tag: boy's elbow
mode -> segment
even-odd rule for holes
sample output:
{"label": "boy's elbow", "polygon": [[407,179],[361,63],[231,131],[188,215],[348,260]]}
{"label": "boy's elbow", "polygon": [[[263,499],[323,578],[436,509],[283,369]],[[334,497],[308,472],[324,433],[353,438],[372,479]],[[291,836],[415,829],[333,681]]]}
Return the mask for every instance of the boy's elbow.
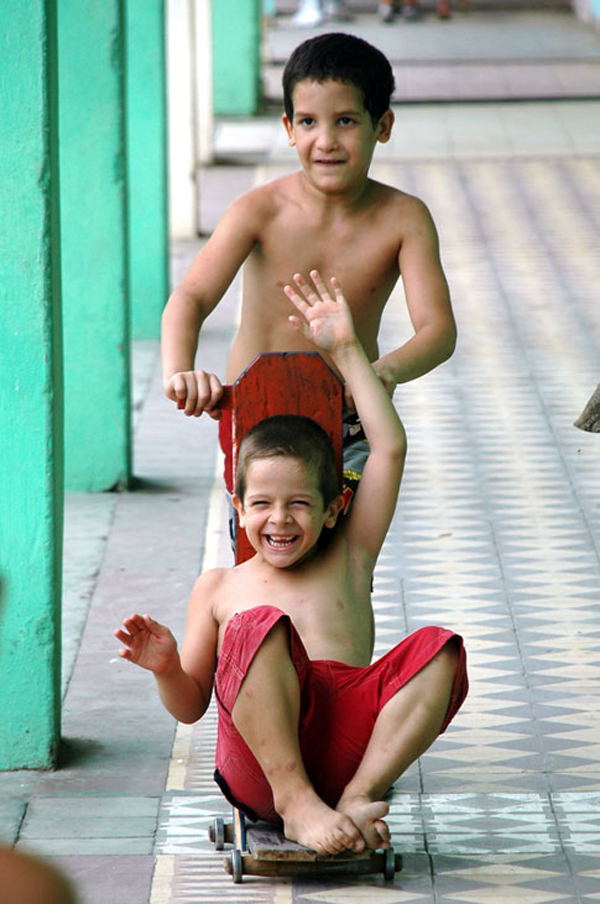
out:
{"label": "boy's elbow", "polygon": [[199,330],[211,307],[207,300],[202,296],[178,286],[173,291],[169,297],[161,315],[161,325],[162,329],[181,322],[182,318],[184,322],[193,322],[194,326]]}
{"label": "boy's elbow", "polygon": [[453,354],[456,348],[457,342],[457,328],[453,319],[452,322],[448,328],[444,332],[443,340],[440,344],[440,351],[442,356],[441,363],[448,360]]}
{"label": "boy's elbow", "polygon": [[391,446],[388,453],[394,465],[400,468],[403,468],[407,452],[407,436],[403,426],[400,423],[400,429],[397,433],[395,441]]}
{"label": "boy's elbow", "polygon": [[177,721],[186,724],[193,724],[199,721],[204,715],[209,705],[203,703],[201,705],[182,710],[176,714]]}
{"label": "boy's elbow", "polygon": [[202,716],[202,714],[195,715],[189,714],[181,714],[177,716],[177,721],[181,723],[190,725],[196,723]]}

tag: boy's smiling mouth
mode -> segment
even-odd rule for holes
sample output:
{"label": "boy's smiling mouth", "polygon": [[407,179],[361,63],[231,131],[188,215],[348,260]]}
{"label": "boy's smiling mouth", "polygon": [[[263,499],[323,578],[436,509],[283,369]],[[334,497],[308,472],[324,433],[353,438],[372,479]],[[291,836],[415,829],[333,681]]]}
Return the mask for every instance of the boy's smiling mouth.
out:
{"label": "boy's smiling mouth", "polygon": [[266,542],[271,548],[279,550],[284,550],[289,548],[297,539],[297,535],[286,535],[282,536],[278,535],[266,534],[263,535]]}

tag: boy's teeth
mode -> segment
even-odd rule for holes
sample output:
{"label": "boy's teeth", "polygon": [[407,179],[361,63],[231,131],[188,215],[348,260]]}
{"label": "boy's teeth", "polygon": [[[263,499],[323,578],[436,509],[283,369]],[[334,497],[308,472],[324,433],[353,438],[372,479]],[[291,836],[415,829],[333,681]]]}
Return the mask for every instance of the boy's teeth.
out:
{"label": "boy's teeth", "polygon": [[269,535],[268,539],[271,545],[279,546],[283,547],[289,545],[293,542],[293,537],[281,538],[277,538]]}

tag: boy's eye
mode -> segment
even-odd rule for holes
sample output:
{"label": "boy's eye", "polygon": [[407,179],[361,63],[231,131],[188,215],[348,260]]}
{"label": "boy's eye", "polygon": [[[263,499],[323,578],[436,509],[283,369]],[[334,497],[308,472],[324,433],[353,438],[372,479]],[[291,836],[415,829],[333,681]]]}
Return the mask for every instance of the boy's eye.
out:
{"label": "boy's eye", "polygon": [[309,506],[309,502],[306,500],[293,500],[291,505],[302,506]]}
{"label": "boy's eye", "polygon": [[300,125],[305,126],[309,126],[313,125],[315,121],[314,118],[310,117],[303,117],[299,122]]}
{"label": "boy's eye", "polygon": [[340,117],[339,121],[341,125],[345,126],[347,125],[351,125],[355,124],[355,120],[351,117],[347,116],[342,116],[344,117]]}

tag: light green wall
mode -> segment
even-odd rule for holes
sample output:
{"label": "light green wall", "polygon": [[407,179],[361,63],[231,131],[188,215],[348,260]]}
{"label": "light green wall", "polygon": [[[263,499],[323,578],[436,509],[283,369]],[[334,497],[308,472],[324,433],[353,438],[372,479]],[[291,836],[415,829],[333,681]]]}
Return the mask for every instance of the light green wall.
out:
{"label": "light green wall", "polygon": [[60,286],[58,256],[58,190],[56,156],[56,45],[54,0],[4,0],[0,6],[0,188],[2,216],[0,222],[0,746],[0,769],[51,767],[56,759],[60,726],[60,571],[62,524],[62,482],[60,324]]}
{"label": "light green wall", "polygon": [[212,4],[214,103],[215,115],[254,115],[258,110],[260,99],[260,54],[262,7],[261,0],[219,0]]}
{"label": "light green wall", "polygon": [[128,200],[129,222],[129,277],[132,338],[151,339],[160,337],[160,318],[168,293],[168,222],[167,199],[165,47],[165,21],[164,0],[127,0],[126,15]]}
{"label": "light green wall", "polygon": [[58,7],[60,180],[61,186],[61,243],[65,385],[65,478],[68,489],[98,491],[127,485],[130,477],[130,407],[125,125],[124,25],[123,0],[60,0]]}

